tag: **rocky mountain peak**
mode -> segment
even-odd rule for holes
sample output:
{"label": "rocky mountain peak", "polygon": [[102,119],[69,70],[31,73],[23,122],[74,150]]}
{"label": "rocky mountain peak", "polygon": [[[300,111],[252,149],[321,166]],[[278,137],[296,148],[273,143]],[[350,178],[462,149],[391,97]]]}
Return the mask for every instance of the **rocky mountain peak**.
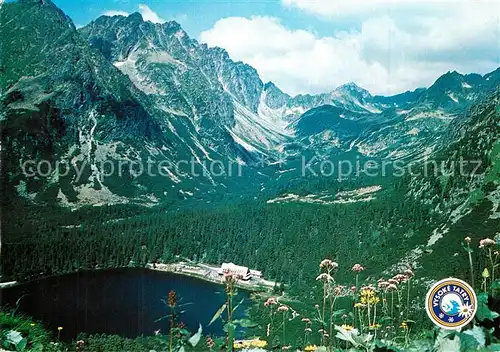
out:
{"label": "rocky mountain peak", "polygon": [[365,89],[358,86],[355,82],[349,82],[340,86],[334,90],[334,93],[348,94],[360,97],[364,99],[371,98],[371,95],[368,90]]}

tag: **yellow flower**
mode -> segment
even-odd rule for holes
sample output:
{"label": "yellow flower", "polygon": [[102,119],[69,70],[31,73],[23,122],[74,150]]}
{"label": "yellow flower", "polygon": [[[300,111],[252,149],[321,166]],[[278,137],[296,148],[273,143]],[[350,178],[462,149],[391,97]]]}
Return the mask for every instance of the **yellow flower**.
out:
{"label": "yellow flower", "polygon": [[408,329],[408,326],[406,322],[402,322],[400,326],[400,328],[404,329]]}
{"label": "yellow flower", "polygon": [[238,342],[234,342],[233,346],[235,350],[236,349],[240,349],[244,348],[243,344]]}
{"label": "yellow flower", "polygon": [[30,323],[30,326],[35,326],[37,324],[34,323]]}
{"label": "yellow flower", "polygon": [[354,307],[357,308],[362,308],[366,307],[366,304],[361,303],[357,302],[359,303],[355,303]]}
{"label": "yellow flower", "polygon": [[345,324],[344,324],[341,326],[344,330],[349,331],[350,331],[354,329],[353,326]]}
{"label": "yellow flower", "polygon": [[259,348],[263,348],[267,346],[267,341],[258,339],[244,340],[240,340],[234,341],[233,345],[234,349],[252,348],[253,347]]}
{"label": "yellow flower", "polygon": [[306,352],[312,352],[316,351],[318,347],[315,345],[309,345],[305,347],[304,350]]}
{"label": "yellow flower", "polygon": [[59,332],[60,331],[64,329],[62,328],[64,327],[60,326],[57,328]]}
{"label": "yellow flower", "polygon": [[380,324],[376,323],[369,326],[370,331],[371,330],[376,330],[380,328],[381,326]]}
{"label": "yellow flower", "polygon": [[374,295],[366,295],[361,297],[361,303],[367,305],[367,304],[374,305],[379,303],[380,301],[379,297],[378,297]]}

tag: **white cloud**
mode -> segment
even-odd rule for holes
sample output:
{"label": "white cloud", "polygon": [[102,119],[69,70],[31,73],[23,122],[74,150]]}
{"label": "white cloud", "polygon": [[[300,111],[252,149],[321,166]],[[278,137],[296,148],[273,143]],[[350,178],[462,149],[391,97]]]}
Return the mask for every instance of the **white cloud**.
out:
{"label": "white cloud", "polygon": [[438,16],[450,11],[452,12],[460,8],[480,8],[495,7],[498,9],[498,0],[391,0],[288,0],[281,0],[282,4],[286,7],[295,8],[326,18],[375,16],[373,15],[406,13],[407,14],[424,14]]}
{"label": "white cloud", "polygon": [[[404,11],[418,3],[413,0],[397,1],[400,6],[395,6],[396,0],[327,0],[323,1],[305,0],[283,0],[285,5],[295,6],[312,13],[336,17],[340,10],[357,17],[359,25],[347,31],[332,30],[331,35],[321,36],[305,30],[292,30],[282,25],[278,19],[269,17],[233,17],[221,19],[210,29],[201,33],[200,40],[211,46],[219,46],[225,48],[233,59],[247,62],[258,70],[264,81],[271,80],[290,94],[326,92],[348,81],[353,81],[377,94],[392,94],[429,85],[439,76],[449,70],[485,73],[498,67],[500,62],[500,22],[498,5],[489,0],[477,0],[478,6],[466,5],[464,1],[454,1],[455,5],[450,7],[451,1],[440,0],[420,10]],[[375,5],[363,10],[354,5],[362,3]],[[333,28],[336,20],[331,17],[324,20],[332,21]],[[448,7],[448,11],[441,11],[444,6]],[[389,10],[387,5],[395,5]],[[381,11],[384,6],[388,12]]]}
{"label": "white cloud", "polygon": [[[139,11],[144,21],[150,21],[154,23],[163,23],[166,21],[165,20],[161,18],[158,14],[151,9],[151,8],[144,4],[140,4],[138,5]],[[106,11],[101,15],[110,16],[114,16],[118,15],[123,16],[128,16],[129,14],[128,12],[119,10],[108,10],[110,11]]]}
{"label": "white cloud", "polygon": [[165,22],[159,15],[146,5],[144,4],[139,4],[139,9],[144,21],[150,21],[154,23],[163,23]]}
{"label": "white cloud", "polygon": [[129,14],[128,12],[117,10],[111,10],[103,12],[102,15],[113,17],[111,16],[128,16]]}

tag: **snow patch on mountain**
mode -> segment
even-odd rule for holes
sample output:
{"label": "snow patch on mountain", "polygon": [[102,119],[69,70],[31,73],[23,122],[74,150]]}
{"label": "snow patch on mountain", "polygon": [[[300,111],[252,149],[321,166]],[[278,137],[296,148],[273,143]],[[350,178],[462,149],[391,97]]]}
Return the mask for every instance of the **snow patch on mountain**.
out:
{"label": "snow patch on mountain", "polygon": [[458,99],[456,97],[453,93],[449,93],[451,94],[448,94],[449,98],[453,100],[455,103],[459,103]]}
{"label": "snow patch on mountain", "polygon": [[234,111],[235,123],[234,127],[230,129],[230,133],[234,140],[249,152],[259,152],[266,155],[277,151],[276,147],[287,140],[290,136],[280,124],[272,123],[271,118],[256,114],[234,99]]}

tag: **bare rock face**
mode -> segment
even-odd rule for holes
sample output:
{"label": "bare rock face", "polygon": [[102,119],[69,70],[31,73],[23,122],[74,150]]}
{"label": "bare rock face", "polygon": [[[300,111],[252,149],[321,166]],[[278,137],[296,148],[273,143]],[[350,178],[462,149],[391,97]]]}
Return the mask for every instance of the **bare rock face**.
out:
{"label": "bare rock face", "polygon": [[[448,73],[439,78],[431,87],[388,97],[374,96],[354,83],[349,83],[323,94],[290,97],[271,82],[264,84],[254,68],[242,62],[234,62],[224,49],[208,47],[191,39],[176,21],[157,24],[145,21],[138,12],[127,16],[102,16],[78,31],[67,16],[50,1],[21,0],[4,4],[0,10],[3,56],[0,64],[1,80],[2,176],[6,193],[22,195],[35,201],[49,201],[69,205],[135,202],[149,205],[167,201],[247,190],[258,192],[264,182],[275,188],[301,176],[294,166],[301,155],[331,155],[351,159],[357,157],[412,161],[433,155],[444,148],[443,142],[463,141],[463,136],[448,133],[462,123],[468,123],[464,113],[470,106],[488,96],[497,88],[500,77],[499,69],[487,75]],[[245,176],[236,180],[225,175],[216,178],[216,171],[206,165],[214,161],[246,167]],[[23,170],[23,164],[34,161],[33,166],[43,162],[49,170],[28,178]],[[142,163],[144,168],[150,159],[156,175],[135,172],[129,164]],[[102,168],[104,163],[121,172],[119,177]],[[57,163],[68,163],[70,171],[64,172]],[[160,162],[164,162],[163,176],[157,178]],[[283,169],[290,171],[288,179],[280,176]]]}

